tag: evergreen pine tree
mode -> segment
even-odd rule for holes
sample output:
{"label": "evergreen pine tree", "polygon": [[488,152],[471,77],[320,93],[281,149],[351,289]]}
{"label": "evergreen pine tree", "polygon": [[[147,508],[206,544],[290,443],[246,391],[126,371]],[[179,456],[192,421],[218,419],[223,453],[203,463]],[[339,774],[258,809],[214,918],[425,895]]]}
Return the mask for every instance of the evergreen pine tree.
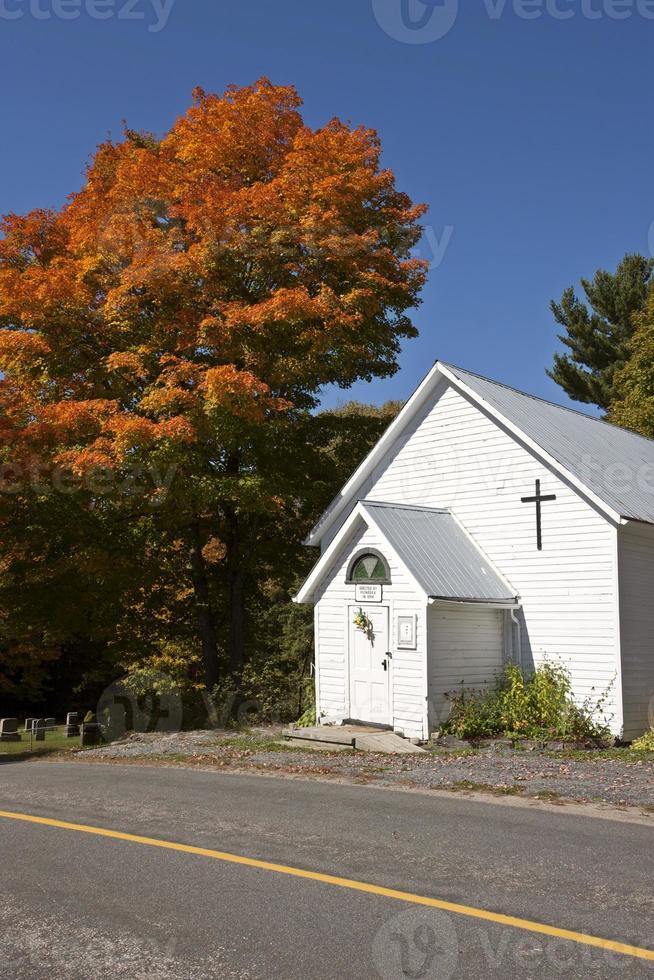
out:
{"label": "evergreen pine tree", "polygon": [[559,384],[573,400],[595,404],[605,409],[621,397],[615,375],[624,365],[629,356],[628,343],[635,330],[634,315],[643,311],[654,272],[654,261],[637,254],[626,254],[613,274],[599,269],[592,280],[581,279],[587,302],[578,297],[573,287],[566,288],[560,303],[553,301],[551,307],[557,322],[566,330],[559,338],[570,351],[555,355],[553,368],[546,373]]}

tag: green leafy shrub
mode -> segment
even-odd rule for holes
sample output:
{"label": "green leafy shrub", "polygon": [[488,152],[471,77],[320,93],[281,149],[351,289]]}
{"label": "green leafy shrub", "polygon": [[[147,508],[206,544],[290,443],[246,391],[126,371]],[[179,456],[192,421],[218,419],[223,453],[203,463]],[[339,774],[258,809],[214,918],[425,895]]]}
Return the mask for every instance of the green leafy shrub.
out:
{"label": "green leafy shrub", "polygon": [[605,741],[610,737],[607,721],[602,715],[610,688],[593,704],[588,700],[580,705],[573,700],[570,676],[564,665],[545,663],[528,675],[516,664],[508,664],[495,688],[487,691],[461,691],[449,695],[452,707],[449,718],[441,731],[465,739],[500,736],[579,740],[586,739]]}
{"label": "green leafy shrub", "polygon": [[154,693],[160,695],[175,693],[186,695],[202,688],[202,661],[199,653],[190,642],[166,640],[160,643],[156,649],[147,656],[126,664],[126,676],[123,682],[127,690],[138,696]]}
{"label": "green leafy shrub", "polygon": [[313,679],[305,674],[302,664],[289,663],[287,658],[276,658],[263,663],[245,665],[239,680],[232,678],[213,689],[212,698],[218,717],[218,723],[223,726],[234,724],[240,726],[260,722],[289,722],[311,710],[315,712]]}
{"label": "green leafy shrub", "polygon": [[654,728],[651,728],[650,730],[637,739],[632,742],[631,749],[638,751],[654,752]]}
{"label": "green leafy shrub", "polygon": [[299,728],[306,728],[315,726],[317,722],[316,708],[314,704],[304,712],[296,722],[296,726]]}

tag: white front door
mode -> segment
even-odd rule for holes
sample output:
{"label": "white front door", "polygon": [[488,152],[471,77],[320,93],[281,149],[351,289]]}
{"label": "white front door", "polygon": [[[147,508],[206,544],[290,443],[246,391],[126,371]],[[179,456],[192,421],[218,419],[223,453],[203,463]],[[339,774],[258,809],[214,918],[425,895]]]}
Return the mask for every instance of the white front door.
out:
{"label": "white front door", "polygon": [[[388,655],[389,647],[389,607],[375,605],[367,606],[350,606],[348,610],[349,625],[350,719],[384,725],[391,724],[390,709],[390,659]],[[360,608],[372,623],[372,636],[369,636],[354,624],[354,619]]]}

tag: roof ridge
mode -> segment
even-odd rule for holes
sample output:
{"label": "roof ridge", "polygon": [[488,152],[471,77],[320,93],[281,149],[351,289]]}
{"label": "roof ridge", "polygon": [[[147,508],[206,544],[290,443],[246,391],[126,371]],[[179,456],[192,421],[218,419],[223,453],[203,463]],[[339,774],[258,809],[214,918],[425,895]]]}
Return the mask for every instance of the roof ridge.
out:
{"label": "roof ridge", "polygon": [[602,418],[592,416],[581,410],[568,406],[562,405],[553,401],[515,387],[508,384],[451,363],[439,359],[436,363],[454,371],[459,371],[463,373],[531,399],[567,412],[574,414],[592,422],[596,422],[615,430],[625,435],[634,437],[643,440],[648,443],[654,443],[654,440],[641,434],[610,422]]}
{"label": "roof ridge", "polygon": [[442,507],[431,507],[393,502],[391,501],[380,501],[363,498],[359,498],[358,502],[366,506],[373,506],[406,510],[410,510],[429,513],[452,514],[451,509]]}

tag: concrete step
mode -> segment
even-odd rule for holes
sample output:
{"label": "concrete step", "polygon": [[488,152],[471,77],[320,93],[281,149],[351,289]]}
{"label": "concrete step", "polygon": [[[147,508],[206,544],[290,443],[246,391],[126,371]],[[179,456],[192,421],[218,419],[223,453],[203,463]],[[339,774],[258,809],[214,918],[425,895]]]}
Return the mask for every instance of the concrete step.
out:
{"label": "concrete step", "polygon": [[425,753],[426,750],[391,732],[383,732],[376,734],[369,734],[357,735],[355,738],[355,748],[360,751],[385,753],[394,754],[418,754]]}
{"label": "concrete step", "polygon": [[352,752],[354,747],[350,744],[345,744],[333,742],[318,741],[314,739],[306,739],[294,737],[289,740],[294,748],[310,751],[337,752]]}
{"label": "concrete step", "polygon": [[283,730],[283,736],[293,741],[294,746],[302,744],[325,748],[354,748],[359,751],[398,754],[423,754],[426,750],[389,731],[380,731],[372,728],[366,731],[360,727],[348,726],[339,727],[317,726],[309,728]]}
{"label": "concrete step", "polygon": [[354,743],[355,736],[353,732],[349,731],[345,728],[322,726],[297,729],[288,729],[283,731],[283,736],[294,740],[311,741],[336,744],[352,747]]}

